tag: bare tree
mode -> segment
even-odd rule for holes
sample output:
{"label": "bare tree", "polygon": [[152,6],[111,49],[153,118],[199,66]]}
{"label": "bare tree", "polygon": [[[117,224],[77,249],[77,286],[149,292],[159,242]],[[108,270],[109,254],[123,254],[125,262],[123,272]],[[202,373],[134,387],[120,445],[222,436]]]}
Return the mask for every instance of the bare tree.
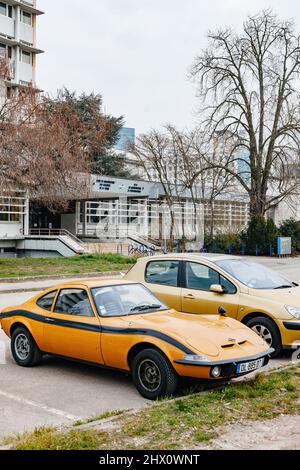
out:
{"label": "bare tree", "polygon": [[174,239],[175,216],[174,207],[175,200],[178,200],[180,190],[178,187],[178,155],[173,153],[170,136],[167,132],[160,132],[153,130],[147,134],[140,135],[137,139],[134,147],[130,149],[136,157],[139,164],[142,168],[150,181],[154,179],[162,185],[170,216],[170,245],[173,245]]}
{"label": "bare tree", "polygon": [[[230,136],[232,143],[228,158],[224,161],[207,161],[206,168],[219,168],[234,178],[249,196],[251,213],[261,215],[292,193],[298,190],[300,185],[299,174],[293,170],[300,164],[300,117],[299,113],[300,95],[298,90],[300,66],[300,38],[295,32],[293,21],[282,21],[269,11],[264,11],[258,15],[248,17],[245,23],[241,34],[235,33],[230,27],[209,33],[209,46],[195,59],[190,76],[198,83],[198,91],[202,104],[202,130],[213,140],[218,132]],[[248,152],[249,158],[241,158],[238,152],[242,149]],[[241,160],[248,168],[241,172],[239,163]],[[245,178],[245,173],[251,177]]]}
{"label": "bare tree", "polygon": [[205,223],[205,232],[210,234],[210,236],[214,236],[215,224],[215,206],[217,198],[221,195],[225,195],[232,191],[236,191],[235,179],[231,174],[223,169],[223,167],[229,167],[231,158],[227,140],[223,134],[216,134],[213,138],[209,138],[202,132],[198,129],[194,134],[192,145],[197,163],[196,165],[192,164],[193,168],[190,184],[197,188],[197,191],[200,196],[201,200],[209,205],[210,215],[208,220],[209,224]]}
{"label": "bare tree", "polygon": [[1,191],[23,191],[29,193],[31,197],[45,203],[48,207],[66,204],[69,199],[85,194],[87,188],[85,175],[89,168],[89,161],[85,154],[85,150],[80,143],[78,121],[76,113],[70,107],[66,106],[49,113],[42,98],[36,96],[36,92],[30,88],[8,99],[3,99],[0,109],[0,187]]}

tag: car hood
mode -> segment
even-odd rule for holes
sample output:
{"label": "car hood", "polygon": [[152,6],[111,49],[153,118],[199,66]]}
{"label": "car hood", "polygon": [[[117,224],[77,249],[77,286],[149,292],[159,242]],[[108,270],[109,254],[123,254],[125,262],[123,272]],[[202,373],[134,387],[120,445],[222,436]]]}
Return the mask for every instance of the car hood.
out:
{"label": "car hood", "polygon": [[294,288],[278,289],[249,289],[249,294],[262,298],[268,298],[273,301],[277,302],[283,305],[288,304],[300,308],[300,287],[292,287]]}
{"label": "car hood", "polygon": [[172,337],[185,342],[190,347],[197,352],[213,357],[219,356],[221,352],[228,351],[235,347],[245,349],[245,354],[249,354],[253,353],[253,348],[259,346],[266,350],[266,343],[247,327],[237,321],[227,317],[222,317],[215,315],[199,315],[180,313],[173,310],[164,313],[162,312],[135,316],[130,318],[130,326],[134,328],[140,328],[158,331]]}

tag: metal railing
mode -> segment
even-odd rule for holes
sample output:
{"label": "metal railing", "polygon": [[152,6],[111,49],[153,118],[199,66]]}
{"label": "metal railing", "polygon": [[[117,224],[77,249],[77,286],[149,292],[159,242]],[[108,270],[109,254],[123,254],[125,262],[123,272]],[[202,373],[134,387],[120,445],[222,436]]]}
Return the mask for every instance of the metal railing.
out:
{"label": "metal railing", "polygon": [[72,233],[65,229],[45,229],[37,228],[35,229],[30,229],[29,232],[29,236],[48,237],[59,237],[63,236],[67,237],[71,239],[79,245],[83,247],[85,246],[85,243],[77,237]]}

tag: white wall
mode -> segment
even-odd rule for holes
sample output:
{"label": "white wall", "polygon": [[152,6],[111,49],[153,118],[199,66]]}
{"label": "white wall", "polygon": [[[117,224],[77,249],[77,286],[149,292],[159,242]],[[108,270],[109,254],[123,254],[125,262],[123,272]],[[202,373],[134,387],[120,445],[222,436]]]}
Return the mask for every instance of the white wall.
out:
{"label": "white wall", "polygon": [[23,229],[23,225],[18,223],[0,222],[0,239],[11,238],[17,238],[22,236]]}
{"label": "white wall", "polygon": [[15,22],[13,19],[3,15],[0,15],[0,30],[3,35],[9,36],[13,38],[15,37]]}
{"label": "white wall", "polygon": [[24,23],[20,22],[19,29],[20,40],[32,44],[34,43],[33,27]]}
{"label": "white wall", "polygon": [[289,197],[287,198],[278,205],[275,210],[275,219],[274,221],[277,226],[281,224],[281,222],[290,218],[293,218],[297,220],[300,220],[300,197],[295,195],[296,196]]}
{"label": "white wall", "polygon": [[33,69],[32,65],[28,64],[25,64],[21,62],[19,62],[19,80],[29,82],[33,81]]}

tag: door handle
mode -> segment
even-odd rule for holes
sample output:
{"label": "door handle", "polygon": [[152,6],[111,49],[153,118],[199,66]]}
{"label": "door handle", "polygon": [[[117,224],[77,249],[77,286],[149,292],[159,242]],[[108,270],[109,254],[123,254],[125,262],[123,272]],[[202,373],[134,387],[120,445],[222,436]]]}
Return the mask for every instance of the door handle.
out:
{"label": "door handle", "polygon": [[191,300],[195,299],[195,296],[192,294],[188,294],[183,297],[186,299],[190,299]]}
{"label": "door handle", "polygon": [[55,320],[51,318],[47,317],[45,320],[48,322],[55,322]]}

